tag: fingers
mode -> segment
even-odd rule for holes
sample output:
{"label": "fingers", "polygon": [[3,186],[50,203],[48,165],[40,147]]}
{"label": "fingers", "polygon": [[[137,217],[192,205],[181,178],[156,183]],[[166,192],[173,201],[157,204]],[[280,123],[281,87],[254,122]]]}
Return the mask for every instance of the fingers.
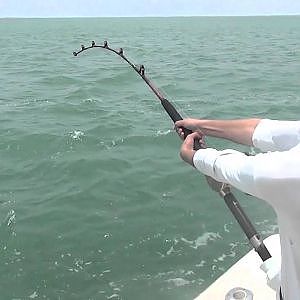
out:
{"label": "fingers", "polygon": [[174,128],[181,139],[184,140],[185,136],[184,132],[182,128],[183,127],[177,127],[175,126]]}
{"label": "fingers", "polygon": [[194,150],[195,142],[195,141],[199,141],[199,144],[203,146],[200,148],[205,148],[204,140],[203,139],[203,135],[198,132],[193,132],[186,137],[182,144],[180,151],[180,155],[183,160],[193,166],[194,166],[193,159],[194,155],[196,152],[195,148]]}
{"label": "fingers", "polygon": [[[186,134],[183,127],[176,127],[176,125],[174,129],[175,129],[179,137],[180,137],[184,142],[185,138],[190,138],[194,140],[194,144],[196,139],[197,141],[197,145],[200,145],[200,148],[206,148],[205,139],[204,139],[205,137],[203,133],[199,131],[196,131],[191,134],[190,134],[186,136]],[[199,146],[196,147],[199,149]]]}
{"label": "fingers", "polygon": [[[174,128],[177,133],[178,134],[180,138],[184,140],[186,133],[184,130],[186,128],[190,129],[188,127],[182,126],[178,126],[178,125],[176,121]],[[199,130],[195,130],[193,131],[197,132],[202,136],[204,136],[204,134]]]}
{"label": "fingers", "polygon": [[[194,147],[196,139],[198,141],[200,145],[204,145],[204,141],[202,137],[198,132],[194,132],[194,133],[189,134],[185,139],[182,145],[182,149],[183,148],[189,151],[194,151]],[[202,148],[204,148],[203,146]]]}
{"label": "fingers", "polygon": [[184,143],[187,147],[192,149],[193,151],[194,141],[195,139],[199,139],[199,134],[196,132],[189,134],[185,139]]}
{"label": "fingers", "polygon": [[[185,138],[185,136],[184,127],[177,127],[176,124],[174,128],[177,133],[182,140],[186,139]],[[204,134],[200,131],[196,131],[194,132],[198,134],[197,135],[193,135],[194,138],[198,138],[200,142],[203,142],[204,144]]]}
{"label": "fingers", "polygon": [[193,159],[194,155],[196,152],[194,149],[195,140],[199,140],[201,139],[201,135],[197,132],[193,132],[186,137],[181,147],[180,154],[181,158],[186,162],[193,166],[194,166]]}
{"label": "fingers", "polygon": [[187,119],[180,120],[175,122],[175,129],[181,139],[184,139],[186,130],[183,129],[188,129],[194,132],[196,131],[204,135],[201,131],[201,129],[199,125],[199,121],[201,121],[197,119],[185,118]]}
{"label": "fingers", "polygon": [[200,139],[204,136],[202,135],[198,132],[196,131],[197,132],[193,132],[187,136],[187,138],[192,139],[194,141],[196,139]]}
{"label": "fingers", "polygon": [[182,128],[192,129],[188,126],[189,124],[187,123],[189,123],[188,119],[183,119],[185,120],[180,120],[175,122],[175,126],[176,132],[178,129],[181,133],[182,132]]}
{"label": "fingers", "polygon": [[175,121],[175,126],[178,127],[183,127],[189,129],[193,131],[197,131],[195,130],[200,129],[198,125],[198,121],[200,120],[189,118],[185,118],[187,119],[180,120],[176,122]]}

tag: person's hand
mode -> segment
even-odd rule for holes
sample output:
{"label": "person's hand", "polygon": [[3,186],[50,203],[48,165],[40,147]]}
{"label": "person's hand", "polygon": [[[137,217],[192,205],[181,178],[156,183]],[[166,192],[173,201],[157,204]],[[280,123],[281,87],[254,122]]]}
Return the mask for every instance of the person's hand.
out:
{"label": "person's hand", "polygon": [[199,144],[203,146],[203,149],[205,145],[204,140],[204,136],[199,132],[193,132],[187,136],[182,144],[180,152],[180,155],[183,160],[193,166],[194,166],[193,159],[194,155],[196,152],[196,150],[194,150],[194,145],[195,141],[199,142]]}
{"label": "person's hand", "polygon": [[197,119],[188,118],[186,119],[180,120],[176,122],[175,123],[175,129],[181,139],[184,139],[184,133],[182,128],[190,129],[191,131],[196,132],[202,132],[200,131],[199,120]]}

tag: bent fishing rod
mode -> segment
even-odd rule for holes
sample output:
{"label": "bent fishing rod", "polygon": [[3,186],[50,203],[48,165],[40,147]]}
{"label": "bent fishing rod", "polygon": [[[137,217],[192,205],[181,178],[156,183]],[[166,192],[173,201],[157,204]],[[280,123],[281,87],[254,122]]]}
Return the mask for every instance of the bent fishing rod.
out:
{"label": "bent fishing rod", "polygon": [[[212,189],[217,192],[224,200],[226,204],[244,232],[250,243],[263,261],[267,261],[271,256],[263,241],[239,203],[231,191],[229,184],[220,183],[218,187],[209,184]],[[160,101],[165,110],[174,123],[183,119],[173,105],[165,98],[161,92],[150,80],[145,74],[145,69],[144,65],[134,65],[124,54],[123,48],[116,50],[110,47],[107,41],[104,41],[103,45],[97,45],[93,40],[91,45],[87,47],[81,44],[81,50],[72,52],[74,56],[77,56],[84,51],[95,48],[101,48],[114,53],[129,64],[148,86]],[[199,141],[195,141],[194,148],[196,151],[202,148]],[[192,132],[192,131],[186,128],[182,128],[184,134],[184,138]]]}

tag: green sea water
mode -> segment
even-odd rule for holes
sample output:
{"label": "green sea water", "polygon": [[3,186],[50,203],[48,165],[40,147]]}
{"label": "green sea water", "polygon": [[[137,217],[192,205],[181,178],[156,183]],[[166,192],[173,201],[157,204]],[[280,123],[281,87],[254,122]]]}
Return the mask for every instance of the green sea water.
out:
{"label": "green sea water", "polygon": [[[107,39],[113,48],[123,47],[126,55],[136,63],[144,63],[148,75],[185,117],[220,118],[268,117],[292,120],[300,117],[300,17],[223,17],[214,18],[195,17],[183,18],[0,19],[0,155],[1,159],[0,184],[0,300],[62,299],[191,300],[250,249],[246,239],[220,197],[209,189],[201,175],[179,159],[180,141],[174,132],[172,123],[151,91],[128,65],[107,51],[96,49],[76,57],[71,54],[83,44],[88,45],[93,40],[100,44]],[[260,233],[265,237],[277,231],[275,214],[267,204],[236,191],[236,196]],[[219,149],[231,147],[245,151],[250,149],[212,138],[207,140],[208,144]]]}

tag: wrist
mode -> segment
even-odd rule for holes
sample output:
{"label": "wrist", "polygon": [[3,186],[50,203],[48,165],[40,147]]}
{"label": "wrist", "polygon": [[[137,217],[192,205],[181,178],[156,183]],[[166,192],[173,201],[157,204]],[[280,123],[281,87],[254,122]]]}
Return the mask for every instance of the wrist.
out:
{"label": "wrist", "polygon": [[187,163],[194,167],[195,167],[194,164],[193,159],[196,152],[195,150],[186,149],[185,147],[181,149],[180,154],[180,155],[182,159],[183,160]]}

